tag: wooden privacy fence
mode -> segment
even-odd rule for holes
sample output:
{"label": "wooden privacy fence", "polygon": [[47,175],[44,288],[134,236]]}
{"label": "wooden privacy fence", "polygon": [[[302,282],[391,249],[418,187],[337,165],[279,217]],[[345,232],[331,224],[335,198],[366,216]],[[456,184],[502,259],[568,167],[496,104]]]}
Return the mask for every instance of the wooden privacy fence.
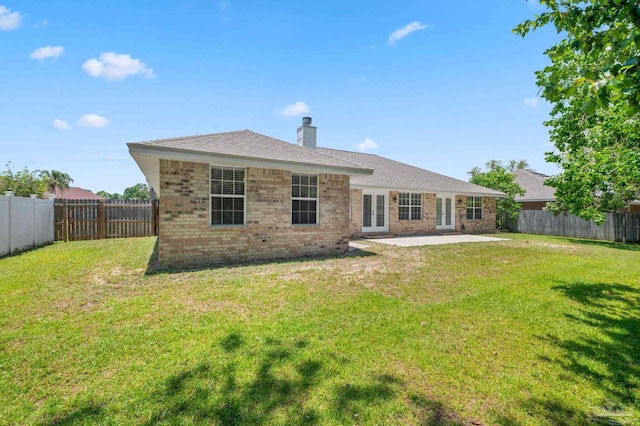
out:
{"label": "wooden privacy fence", "polygon": [[551,212],[536,210],[521,210],[517,224],[510,224],[512,231],[523,233],[560,236],[577,238],[592,239],[630,243],[640,243],[640,214],[624,213],[606,213],[606,221],[601,225],[597,225],[592,221],[588,221],[571,214],[560,214],[556,216]]}
{"label": "wooden privacy fence", "polygon": [[55,237],[56,241],[72,241],[111,238],[120,238],[150,236],[158,235],[158,200],[76,200],[56,199],[54,206],[54,217]]}

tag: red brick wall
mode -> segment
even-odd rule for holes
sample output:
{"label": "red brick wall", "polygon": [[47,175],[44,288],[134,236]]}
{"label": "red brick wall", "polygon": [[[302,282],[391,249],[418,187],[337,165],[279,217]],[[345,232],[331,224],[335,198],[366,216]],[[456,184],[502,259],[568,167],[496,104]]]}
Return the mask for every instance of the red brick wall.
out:
{"label": "red brick wall", "polygon": [[[432,233],[436,232],[436,194],[430,193],[421,193],[422,214],[421,220],[399,220],[399,206],[398,202],[399,196],[399,192],[395,191],[389,191],[389,227],[390,233],[397,235],[414,235]],[[395,202],[392,200],[396,198]]]}
{"label": "red brick wall", "polygon": [[456,230],[465,233],[494,233],[496,229],[496,197],[483,197],[483,205],[482,220],[466,220],[466,202],[467,196],[459,195],[455,195],[456,221]]}
{"label": "red brick wall", "polygon": [[158,246],[159,262],[161,266],[192,266],[266,259],[287,258],[314,255],[331,255],[348,251],[349,225],[349,177],[345,175],[319,174],[319,212],[318,225],[291,225],[291,171],[254,168],[246,168],[246,226],[210,226],[210,164],[160,160],[160,212]]}
{"label": "red brick wall", "polygon": [[[436,229],[436,193],[422,193],[422,220],[399,220],[398,191],[389,191],[388,199],[389,205],[389,233],[396,235],[417,235],[441,232]],[[483,197],[483,220],[466,220],[466,196],[456,195],[453,200],[455,204],[455,230],[466,233],[490,233],[495,232],[496,222],[496,197]],[[352,237],[362,237],[362,197],[363,191],[359,189],[351,189],[351,208],[350,233]],[[396,196],[396,202],[392,201]]]}

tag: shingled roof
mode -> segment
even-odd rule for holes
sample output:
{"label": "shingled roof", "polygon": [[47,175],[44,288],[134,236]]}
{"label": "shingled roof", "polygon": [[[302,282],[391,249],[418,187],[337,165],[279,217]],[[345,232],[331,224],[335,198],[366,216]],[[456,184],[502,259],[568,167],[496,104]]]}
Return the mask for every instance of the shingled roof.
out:
{"label": "shingled roof", "polygon": [[441,193],[451,193],[484,196],[504,196],[504,193],[423,169],[372,154],[354,152],[323,148],[317,148],[318,151],[342,160],[357,163],[374,170],[373,175],[363,176],[352,176],[351,181],[352,186],[379,188],[386,188],[392,190],[402,190]]}
{"label": "shingled roof", "polygon": [[132,155],[153,187],[158,191],[159,181],[159,159],[170,159],[206,162],[231,165],[281,168],[298,171],[343,173],[351,175],[351,185],[357,187],[386,188],[392,190],[451,193],[484,196],[504,196],[503,193],[406,164],[375,155],[323,148],[310,149],[247,130],[229,132],[137,142],[127,144]]}
{"label": "shingled roof", "polygon": [[326,155],[317,150],[306,148],[248,130],[241,130],[221,133],[153,140],[145,142],[129,143],[129,148],[150,148],[170,152],[195,153],[238,158],[255,159],[294,164],[318,165],[333,168],[353,169],[354,172],[371,173],[367,168],[358,164]]}
{"label": "shingled roof", "polygon": [[352,175],[370,174],[374,171],[358,164],[336,158],[322,153],[317,150],[303,147],[248,130],[229,132],[128,143],[130,153],[155,191],[160,195],[159,166],[159,159],[200,162],[230,166],[271,168],[313,173],[332,173]]}
{"label": "shingled roof", "polygon": [[514,176],[515,176],[514,181],[520,185],[526,192],[524,196],[516,195],[514,201],[521,202],[548,201],[555,201],[555,188],[544,185],[544,179],[548,176],[528,169],[520,169],[513,172]]}

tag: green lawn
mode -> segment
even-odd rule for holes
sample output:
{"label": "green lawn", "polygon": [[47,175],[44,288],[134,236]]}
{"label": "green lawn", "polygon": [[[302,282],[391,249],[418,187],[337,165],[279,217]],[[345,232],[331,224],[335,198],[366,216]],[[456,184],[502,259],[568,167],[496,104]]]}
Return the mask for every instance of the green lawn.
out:
{"label": "green lawn", "polygon": [[483,424],[631,424],[640,420],[640,247],[580,240],[508,234],[508,242],[408,248],[388,247],[371,241],[367,250],[341,257],[184,271],[146,272],[155,238],[61,243],[0,260],[0,424]]}

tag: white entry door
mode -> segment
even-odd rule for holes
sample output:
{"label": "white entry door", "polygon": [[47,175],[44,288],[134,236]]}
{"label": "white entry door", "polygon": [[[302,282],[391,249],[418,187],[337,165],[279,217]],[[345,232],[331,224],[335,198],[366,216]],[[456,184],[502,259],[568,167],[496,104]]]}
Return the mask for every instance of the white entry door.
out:
{"label": "white entry door", "polygon": [[436,229],[442,230],[455,229],[454,214],[454,208],[453,203],[454,197],[446,195],[438,195],[436,202]]}
{"label": "white entry door", "polygon": [[388,232],[388,212],[387,193],[375,192],[363,192],[363,207],[362,211],[363,215],[362,219],[363,233],[372,232]]}

